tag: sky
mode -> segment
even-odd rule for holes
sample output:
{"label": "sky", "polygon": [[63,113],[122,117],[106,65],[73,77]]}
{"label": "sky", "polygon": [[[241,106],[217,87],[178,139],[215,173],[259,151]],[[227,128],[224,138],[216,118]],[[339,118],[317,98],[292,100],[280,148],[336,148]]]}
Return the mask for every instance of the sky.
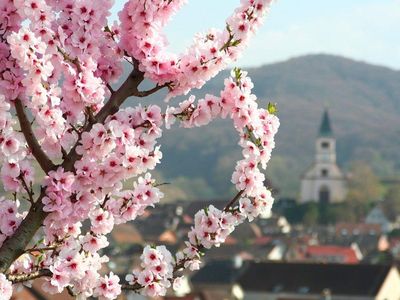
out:
{"label": "sky", "polygon": [[[279,0],[274,3],[264,24],[250,43],[237,65],[242,66],[256,66],[276,62],[303,55],[321,53],[338,55],[400,70],[400,0],[336,0],[332,1],[322,0]],[[165,29],[172,51],[181,52],[190,44],[195,33],[211,27],[222,28],[226,18],[240,2],[239,0],[189,0],[187,5],[179,12]],[[112,19],[117,19],[117,13],[123,6],[126,0],[115,0]]]}

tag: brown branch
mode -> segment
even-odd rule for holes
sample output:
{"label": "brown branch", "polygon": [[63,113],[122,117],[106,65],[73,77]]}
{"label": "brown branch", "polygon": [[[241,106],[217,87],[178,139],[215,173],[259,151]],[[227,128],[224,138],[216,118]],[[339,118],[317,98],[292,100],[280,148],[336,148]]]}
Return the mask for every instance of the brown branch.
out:
{"label": "brown branch", "polygon": [[29,199],[29,201],[32,205],[34,202],[34,194],[33,190],[29,188],[22,173],[18,176],[18,177],[21,182],[23,187],[28,195]]}
{"label": "brown branch", "polygon": [[[144,79],[144,75],[141,71],[134,70],[128,77],[118,90],[113,93],[112,94],[109,100],[97,114],[97,115],[90,119],[88,123],[83,128],[82,132],[86,132],[90,131],[94,124],[99,123],[104,123],[108,116],[115,114],[126,99],[132,95],[133,95],[137,88]],[[69,152],[61,166],[67,171],[73,171],[75,162],[82,157],[76,153],[76,148],[79,144],[78,142]]]}
{"label": "brown branch", "polygon": [[31,150],[33,155],[39,164],[42,169],[47,173],[50,171],[55,169],[55,165],[53,163],[43,150],[37,140],[33,132],[30,121],[29,121],[24,109],[24,107],[20,99],[16,99],[15,102],[16,113],[20,124],[21,129],[27,143]]}
{"label": "brown branch", "polygon": [[[41,193],[36,202],[32,205],[28,214],[12,236],[5,240],[0,249],[0,273],[6,273],[11,264],[21,255],[25,253],[25,249],[37,231],[41,226],[48,213],[43,211],[43,205],[42,200],[46,193],[42,187]],[[128,97],[132,95],[144,78],[143,73],[136,68],[135,69],[116,92],[112,94],[108,102],[93,119],[88,121],[83,128],[82,132],[89,131],[96,122],[103,123],[109,115],[116,113],[121,105]],[[44,171],[47,173],[56,167],[43,151],[34,135],[29,121],[26,115],[21,101],[18,98],[15,103],[18,118],[21,125],[21,129],[34,156]],[[68,154],[61,165],[67,171],[73,171],[75,162],[82,157],[76,153],[77,143]]]}
{"label": "brown branch", "polygon": [[[42,199],[47,194],[43,187],[41,193],[36,202],[32,205],[28,214],[12,236],[5,240],[0,250],[0,273],[6,273],[11,264],[21,255],[25,253],[25,249],[37,231],[41,226],[48,213],[43,211],[43,206]],[[108,116],[115,114],[126,99],[138,92],[138,87],[144,79],[144,73],[139,71],[137,61],[133,59],[134,69],[119,89],[112,93],[109,100],[98,113],[98,114],[89,120],[82,129],[81,133],[90,131],[95,123],[104,123]],[[26,115],[21,101],[18,98],[15,103],[18,118],[20,122],[22,131],[28,144],[32,151],[33,155],[46,173],[56,168],[56,167],[43,151],[34,135],[29,121]],[[61,165],[65,171],[74,171],[74,164],[82,157],[76,153],[76,148],[79,144],[79,141],[69,152]],[[72,60],[68,57],[65,57],[75,64],[79,71],[80,66],[78,61]]]}
{"label": "brown branch", "polygon": [[224,211],[227,212],[234,206],[237,201],[238,200],[239,200],[244,192],[244,190],[242,190],[225,206]]}
{"label": "brown branch", "polygon": [[168,82],[167,84],[159,85],[157,85],[153,88],[149,90],[145,91],[136,91],[133,95],[133,96],[140,97],[146,97],[158,91],[163,88],[168,86]]}
{"label": "brown branch", "polygon": [[[190,258],[186,258],[184,259],[174,266],[173,273],[173,277],[169,280],[172,282],[176,277],[176,273],[183,269],[186,262],[190,260]],[[242,190],[225,206],[224,211],[227,212],[234,206],[236,202],[240,199],[244,192],[244,190]],[[143,286],[138,283],[133,284],[135,285],[124,284],[122,285],[122,289],[124,290],[137,291],[145,287],[143,287]],[[201,245],[200,245],[196,247],[199,252],[203,251],[206,249]]]}
{"label": "brown branch", "polygon": [[121,288],[124,290],[136,291],[141,289],[144,287],[137,283],[133,284],[135,285],[124,284],[123,283]]}
{"label": "brown branch", "polygon": [[64,60],[75,65],[77,69],[78,73],[80,73],[82,72],[82,68],[80,63],[78,59],[79,58],[71,58],[62,48],[58,47],[57,48],[59,53],[63,56]]}
{"label": "brown branch", "polygon": [[46,269],[42,269],[31,273],[25,274],[26,273],[16,274],[11,274],[7,276],[8,280],[10,280],[13,284],[18,283],[25,282],[31,280],[32,280],[43,277],[50,277],[52,276],[52,272],[50,270]]}
{"label": "brown branch", "polygon": [[42,199],[46,194],[44,189],[42,188],[41,194],[36,201],[31,207],[28,214],[25,218],[21,223],[12,236],[5,240],[3,244],[0,249],[0,273],[5,273],[13,262],[21,255],[25,253],[25,249],[37,231],[41,226],[43,221],[48,214],[48,213],[43,211],[43,206]]}
{"label": "brown branch", "polygon": [[107,82],[106,86],[111,93],[112,94],[115,92],[111,85],[108,83]]}
{"label": "brown branch", "polygon": [[38,248],[34,248],[26,249],[25,252],[26,253],[40,252],[47,251],[53,251],[57,249],[55,246],[51,246],[53,247],[46,247]]}

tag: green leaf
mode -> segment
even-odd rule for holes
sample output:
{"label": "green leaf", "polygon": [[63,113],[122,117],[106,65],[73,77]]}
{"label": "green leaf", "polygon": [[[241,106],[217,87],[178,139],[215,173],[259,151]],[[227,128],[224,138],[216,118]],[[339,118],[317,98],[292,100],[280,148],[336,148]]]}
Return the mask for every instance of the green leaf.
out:
{"label": "green leaf", "polygon": [[267,108],[267,109],[269,113],[274,115],[277,114],[278,110],[277,108],[277,104],[275,103],[273,103],[269,102]]}
{"label": "green leaf", "polygon": [[231,46],[236,47],[234,46],[238,46],[241,42],[240,38],[239,40],[235,40],[231,42]]}
{"label": "green leaf", "polygon": [[209,208],[207,207],[203,209],[206,215],[207,216],[208,216]]}
{"label": "green leaf", "polygon": [[43,253],[41,254],[37,257],[36,264],[40,265],[39,264],[43,261],[44,261],[45,257]]}
{"label": "green leaf", "polygon": [[233,69],[235,78],[237,81],[240,81],[242,76],[242,70],[239,68],[236,67]]}

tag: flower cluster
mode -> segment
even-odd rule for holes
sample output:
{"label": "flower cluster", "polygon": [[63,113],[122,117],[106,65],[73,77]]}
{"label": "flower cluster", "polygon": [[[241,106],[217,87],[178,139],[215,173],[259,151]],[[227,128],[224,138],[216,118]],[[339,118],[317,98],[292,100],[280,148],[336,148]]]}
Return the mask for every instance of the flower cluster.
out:
{"label": "flower cluster", "polygon": [[2,196],[0,199],[0,248],[3,243],[7,237],[12,236],[12,235],[18,227],[25,215],[18,213],[19,204],[19,200],[15,201],[4,199]]}
{"label": "flower cluster", "polygon": [[243,0],[241,4],[226,21],[226,28],[222,30],[211,29],[195,36],[193,44],[181,55],[172,54],[165,49],[168,43],[162,30],[169,20],[183,5],[187,1],[183,0],[166,1],[160,0],[149,1],[145,0],[132,0],[127,2],[123,10],[120,14],[122,37],[120,46],[140,62],[140,67],[148,78],[161,84],[168,83],[171,89],[169,97],[187,93],[193,88],[199,88],[238,57],[247,44],[250,37],[260,25],[263,18],[267,12],[272,0]]}
{"label": "flower cluster", "polygon": [[[175,260],[167,260],[170,264],[169,269],[176,271],[182,268],[197,270],[201,262],[200,259],[202,251],[221,244],[234,229],[246,219],[250,221],[261,214],[267,214],[272,206],[273,200],[271,193],[264,185],[265,177],[258,167],[260,166],[265,169],[274,146],[274,138],[279,126],[279,119],[267,110],[258,108],[255,95],[251,93],[253,85],[247,73],[235,68],[230,77],[225,80],[225,87],[219,96],[207,95],[195,104],[194,95],[180,103],[178,107],[168,107],[165,116],[166,124],[168,128],[177,120],[181,121],[181,126],[188,128],[201,126],[207,124],[216,117],[231,118],[240,137],[239,145],[243,148],[243,159],[238,162],[231,181],[237,186],[239,203],[234,203],[222,210],[218,209],[211,205],[195,214],[194,225],[188,235],[188,240],[184,249],[176,254]],[[177,275],[169,272],[161,280],[146,269],[152,258],[157,259],[160,255],[157,250],[147,247],[142,256],[142,270],[136,270],[126,278],[131,285],[139,284],[143,288],[142,293],[154,297],[154,289],[157,289],[157,295],[164,295],[166,290]],[[144,276],[145,280],[138,280]],[[151,284],[151,289],[146,288]]]}
{"label": "flower cluster", "polygon": [[142,269],[134,270],[132,274],[127,274],[126,279],[130,285],[138,284],[143,287],[142,293],[152,297],[160,295],[165,295],[167,290],[171,285],[170,280],[173,276],[173,267],[174,261],[172,256],[165,246],[160,246],[154,247],[146,246],[140,258],[142,262],[141,265]]}
{"label": "flower cluster", "polygon": [[[185,0],[129,0],[120,14],[121,24],[107,25],[107,19],[113,0],[15,0],[0,2],[0,175],[5,191],[14,195],[14,200],[0,198],[0,251],[4,242],[13,242],[13,235],[32,225],[22,221],[29,214],[40,211],[43,237],[34,238],[29,248],[0,275],[0,296],[7,300],[11,297],[11,282],[5,276],[27,275],[44,270],[52,275],[45,278],[44,289],[50,293],[58,293],[66,289],[83,299],[94,296],[103,299],[115,299],[122,292],[119,278],[113,273],[106,275],[101,273],[102,264],[109,260],[100,251],[109,245],[106,235],[112,231],[114,225],[132,221],[161,200],[163,194],[149,172],[160,163],[162,156],[158,142],[165,126],[168,130],[177,120],[185,128],[204,126],[217,118],[231,118],[240,138],[244,158],[237,163],[232,180],[239,192],[238,201],[221,211],[212,206],[197,213],[185,248],[174,256],[163,246],[145,248],[140,266],[126,279],[148,296],[164,295],[169,287],[177,288],[183,279],[176,274],[183,268],[199,269],[201,251],[224,242],[227,236],[246,218],[250,220],[269,209],[273,201],[270,192],[263,186],[264,176],[259,167],[265,168],[274,145],[274,137],[279,125],[277,117],[258,107],[255,96],[251,93],[252,83],[245,73],[237,70],[226,80],[224,89],[218,96],[208,95],[197,101],[193,95],[175,107],[168,107],[164,114],[158,105],[139,105],[121,109],[122,102],[133,94],[140,95],[139,86],[145,76],[157,84],[154,91],[164,86],[169,86],[169,97],[187,93],[193,88],[198,88],[237,58],[266,13],[272,0],[242,0],[240,5],[228,19],[224,31],[211,30],[196,36],[193,44],[179,57],[166,51],[167,40],[161,31],[170,19],[184,5]],[[124,58],[133,64],[133,72],[116,92],[110,85],[122,75],[122,62]],[[35,181],[33,162],[35,158],[45,173],[41,181]],[[22,199],[34,209],[19,212]]]}
{"label": "flower cluster", "polygon": [[114,299],[121,293],[121,286],[119,283],[119,277],[115,275],[111,272],[109,276],[105,276],[99,280],[98,286],[95,288],[94,293],[93,295],[97,297],[101,300]]}
{"label": "flower cluster", "polygon": [[7,99],[15,99],[21,91],[23,77],[23,73],[16,60],[10,57],[10,49],[6,39],[13,31],[18,31],[21,25],[22,18],[17,12],[13,1],[0,1],[0,89]]}
{"label": "flower cluster", "polygon": [[102,282],[99,272],[103,263],[108,261],[107,257],[94,253],[88,251],[82,250],[82,244],[75,238],[77,234],[72,233],[71,237],[64,240],[57,251],[58,255],[54,258],[50,255],[46,257],[42,264],[44,267],[48,267],[52,273],[52,277],[47,279],[43,287],[45,291],[52,294],[62,292],[64,288],[69,286],[74,293],[80,294],[84,297],[88,297],[93,295],[94,291],[98,289]]}
{"label": "flower cluster", "polygon": [[23,181],[27,184],[31,184],[33,181],[33,170],[29,162],[27,150],[25,146],[24,139],[22,134],[14,130],[15,121],[12,118],[10,111],[10,104],[6,102],[4,96],[0,94],[0,146],[1,150],[0,157],[0,163],[2,164],[1,173],[1,177],[5,190],[15,192],[21,190],[21,181]]}

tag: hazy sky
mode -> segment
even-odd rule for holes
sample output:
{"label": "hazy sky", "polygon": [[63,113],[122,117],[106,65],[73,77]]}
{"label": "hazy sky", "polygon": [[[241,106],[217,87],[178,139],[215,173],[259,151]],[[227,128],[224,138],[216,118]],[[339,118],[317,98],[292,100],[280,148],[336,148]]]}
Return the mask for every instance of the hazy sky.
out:
{"label": "hazy sky", "polygon": [[[322,0],[278,0],[273,6],[262,28],[252,40],[248,48],[237,64],[243,66],[256,66],[268,63],[285,60],[291,57],[314,53],[325,53],[342,55],[347,57],[393,68],[400,69],[400,0],[336,0],[332,1]],[[191,41],[193,34],[211,27],[223,27],[225,19],[238,4],[240,0],[189,0],[188,4],[174,18],[166,29],[167,34],[173,51],[182,51]],[[113,18],[125,2],[124,0],[116,0]]]}

